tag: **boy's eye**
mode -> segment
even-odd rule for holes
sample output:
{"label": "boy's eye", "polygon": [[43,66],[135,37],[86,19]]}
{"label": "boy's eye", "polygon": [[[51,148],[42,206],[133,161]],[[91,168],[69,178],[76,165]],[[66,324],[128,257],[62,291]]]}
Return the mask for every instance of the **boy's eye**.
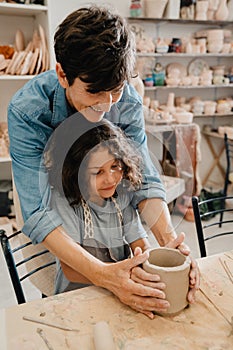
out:
{"label": "boy's eye", "polygon": [[120,161],[118,162],[117,162],[112,165],[112,169],[121,171],[122,169],[122,165]]}
{"label": "boy's eye", "polygon": [[112,169],[117,170],[121,170],[122,168],[122,166],[120,164],[116,164],[112,166]]}
{"label": "boy's eye", "polygon": [[92,175],[98,175],[103,173],[103,170],[100,170],[95,173]]}

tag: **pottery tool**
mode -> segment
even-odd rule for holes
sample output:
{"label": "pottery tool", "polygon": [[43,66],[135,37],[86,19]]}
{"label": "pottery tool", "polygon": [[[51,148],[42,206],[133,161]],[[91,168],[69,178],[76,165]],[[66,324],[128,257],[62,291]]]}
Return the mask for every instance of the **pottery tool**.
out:
{"label": "pottery tool", "polygon": [[100,321],[94,325],[94,331],[93,329],[94,336],[94,340],[95,350],[116,350],[116,348],[114,342],[112,333],[110,328],[107,322],[103,321]]}
{"label": "pottery tool", "polygon": [[46,336],[44,331],[40,328],[37,328],[37,332],[39,335],[43,340],[49,350],[54,350],[54,349],[49,342]]}
{"label": "pottery tool", "polygon": [[223,254],[229,258],[229,259],[233,260],[233,256],[229,255],[231,253],[227,254],[229,253],[225,253]]}
{"label": "pottery tool", "polygon": [[214,307],[221,315],[227,322],[231,327],[232,325],[232,324],[223,313],[220,309],[208,296],[200,287],[199,289],[200,291],[205,297]]}
{"label": "pottery tool", "polygon": [[43,320],[37,319],[31,317],[25,316],[23,316],[23,320],[24,320],[36,323],[45,325],[51,327],[67,331],[71,331],[78,332],[80,331],[78,329],[74,329],[69,327],[63,326],[49,322]]}
{"label": "pottery tool", "polygon": [[226,261],[225,260],[223,261],[220,257],[219,260],[223,268],[231,282],[232,284],[233,282],[233,275],[228,266]]}

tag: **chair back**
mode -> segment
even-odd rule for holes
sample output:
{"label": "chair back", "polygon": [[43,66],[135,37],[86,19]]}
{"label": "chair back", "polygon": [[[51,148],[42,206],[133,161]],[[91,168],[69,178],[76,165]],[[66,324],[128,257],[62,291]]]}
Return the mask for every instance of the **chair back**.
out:
{"label": "chair back", "polygon": [[[232,226],[233,222],[233,196],[224,196],[224,195],[216,198],[212,198],[200,201],[196,196],[192,197],[192,203],[194,215],[196,229],[199,247],[201,257],[207,257],[206,242],[209,240],[224,236],[233,234]],[[222,219],[222,214],[225,213],[225,219]],[[205,208],[204,212],[200,211],[203,207]],[[227,213],[230,215],[226,216],[226,214]]]}
{"label": "chair back", "polygon": [[233,171],[232,163],[233,159],[233,140],[228,138],[227,134],[225,132],[224,137],[224,138],[226,157],[226,171],[224,185],[223,194],[226,195],[228,194],[228,186],[232,181],[232,179],[230,179],[230,175]]}
{"label": "chair back", "polygon": [[[31,240],[24,234],[20,234],[13,238],[13,247],[27,245],[26,247],[19,249],[24,259],[28,259],[30,256],[34,256],[36,254],[40,254],[46,250],[48,252],[45,254],[39,255],[34,259],[26,260],[24,264],[25,268],[28,273],[36,268],[45,264],[50,264],[51,262],[55,262],[55,257],[48,251],[44,248],[43,244],[39,244],[35,245],[31,244]],[[36,274],[32,274],[29,278],[32,284],[36,286],[41,293],[46,296],[54,295],[55,280],[56,274],[56,267],[54,263],[43,269],[39,270]],[[20,231],[22,229],[24,221],[23,220],[20,204],[18,193],[13,179],[13,199],[15,211],[17,227]]]}

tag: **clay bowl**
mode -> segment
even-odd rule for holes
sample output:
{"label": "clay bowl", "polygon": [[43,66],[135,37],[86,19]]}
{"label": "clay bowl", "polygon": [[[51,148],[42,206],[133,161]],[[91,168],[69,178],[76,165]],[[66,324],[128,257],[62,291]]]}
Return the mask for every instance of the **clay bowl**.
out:
{"label": "clay bowl", "polygon": [[185,111],[181,112],[175,112],[173,115],[176,120],[177,123],[186,124],[192,123],[193,119],[193,113]]}

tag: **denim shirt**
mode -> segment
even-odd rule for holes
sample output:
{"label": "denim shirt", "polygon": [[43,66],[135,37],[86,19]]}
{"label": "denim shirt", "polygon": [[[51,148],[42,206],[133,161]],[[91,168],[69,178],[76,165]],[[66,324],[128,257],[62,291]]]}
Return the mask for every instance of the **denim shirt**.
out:
{"label": "denim shirt", "polygon": [[[62,225],[63,221],[54,208],[50,206],[51,191],[46,170],[41,161],[44,149],[51,135],[56,127],[67,118],[75,113],[68,103],[65,95],[65,91],[60,85],[55,71],[52,70],[38,75],[24,85],[13,97],[8,106],[8,125],[10,141],[10,150],[14,179],[19,196],[24,222],[22,230],[34,243],[41,243],[49,233],[57,227]],[[145,165],[142,188],[135,193],[131,204],[136,207],[141,200],[148,198],[160,198],[165,200],[165,191],[159,177],[158,173],[153,165],[148,152],[141,99],[133,87],[127,83],[120,101],[112,106],[111,111],[105,114],[105,118],[120,126],[126,133],[131,138],[137,143],[137,147],[141,150]]]}

